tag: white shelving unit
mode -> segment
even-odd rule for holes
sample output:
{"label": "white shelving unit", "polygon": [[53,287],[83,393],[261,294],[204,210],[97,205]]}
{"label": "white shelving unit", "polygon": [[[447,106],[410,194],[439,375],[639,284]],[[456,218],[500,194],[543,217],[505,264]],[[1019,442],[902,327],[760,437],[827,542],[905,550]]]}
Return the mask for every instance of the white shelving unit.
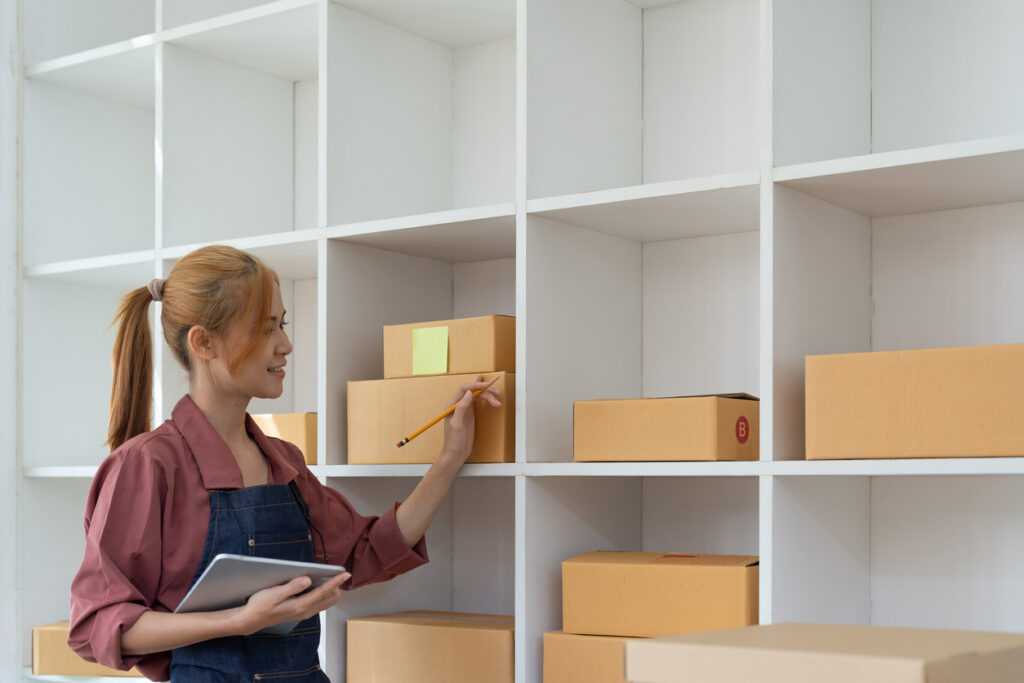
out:
{"label": "white shelving unit", "polygon": [[[1023,631],[1024,458],[810,462],[803,460],[803,358],[807,354],[1024,341],[1024,7],[1016,0],[847,0],[277,0],[97,0],[87,4],[40,0],[24,4],[19,325],[4,340],[20,348],[19,421],[4,443],[18,462],[18,661],[1,664],[10,677],[32,682],[29,629],[67,616],[67,590],[83,549],[81,514],[88,486],[104,452],[112,316],[119,296],[161,274],[196,246],[221,241],[254,252],[277,269],[293,323],[294,353],[283,398],[254,404],[253,411],[319,411],[319,477],[366,512],[382,511],[409,492],[427,467],[347,465],[346,381],[381,377],[380,325],[494,313],[517,315],[516,462],[466,466],[428,535],[431,564],[384,585],[358,590],[326,615],[322,651],[332,680],[344,680],[345,619],[376,612],[426,608],[515,614],[517,683],[541,683],[541,633],[561,626],[560,561],[584,551],[602,549],[760,554],[760,621],[811,621]],[[734,391],[761,395],[761,461],[749,463],[572,463],[572,401],[600,397],[648,397]],[[158,355],[155,418],[166,418],[187,383],[166,351]]]}

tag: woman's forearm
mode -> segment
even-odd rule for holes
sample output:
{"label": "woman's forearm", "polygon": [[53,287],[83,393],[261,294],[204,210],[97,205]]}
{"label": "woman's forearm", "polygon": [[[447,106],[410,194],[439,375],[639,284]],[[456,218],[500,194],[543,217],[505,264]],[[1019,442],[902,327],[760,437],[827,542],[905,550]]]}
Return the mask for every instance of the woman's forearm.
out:
{"label": "woman's forearm", "polygon": [[236,623],[239,608],[210,612],[182,613],[181,614],[150,611],[143,613],[133,626],[121,635],[121,648],[123,656],[134,656],[166,651],[215,638],[238,634]]}
{"label": "woman's forearm", "polygon": [[398,508],[396,515],[398,525],[405,541],[411,548],[422,539],[448,492],[458,472],[462,462],[454,458],[447,457],[443,454],[429,469],[414,490]]}

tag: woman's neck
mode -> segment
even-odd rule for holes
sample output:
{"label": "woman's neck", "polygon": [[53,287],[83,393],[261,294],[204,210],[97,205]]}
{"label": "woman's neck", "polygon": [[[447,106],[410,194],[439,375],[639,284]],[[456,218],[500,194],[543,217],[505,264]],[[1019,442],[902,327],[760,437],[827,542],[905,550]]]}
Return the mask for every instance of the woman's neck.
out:
{"label": "woman's neck", "polygon": [[223,392],[219,391],[209,382],[202,379],[198,374],[190,380],[189,395],[216,431],[232,450],[248,441],[248,436],[245,426],[245,416],[249,401],[248,397],[227,395]]}

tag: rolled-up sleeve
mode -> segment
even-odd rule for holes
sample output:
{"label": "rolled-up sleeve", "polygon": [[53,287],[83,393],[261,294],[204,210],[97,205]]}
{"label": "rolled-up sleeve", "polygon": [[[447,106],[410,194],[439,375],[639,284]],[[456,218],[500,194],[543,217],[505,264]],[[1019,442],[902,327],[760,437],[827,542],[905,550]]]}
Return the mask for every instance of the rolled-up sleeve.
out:
{"label": "rolled-up sleeve", "polygon": [[73,580],[71,588],[71,616],[68,645],[84,659],[125,671],[146,659],[138,656],[124,657],[121,651],[121,634],[132,627],[143,613],[153,608],[159,587],[162,557],[161,503],[166,485],[158,466],[150,459],[136,453],[119,453],[109,457],[97,472],[88,497],[85,519],[86,547],[82,564]]}
{"label": "rolled-up sleeve", "polygon": [[382,516],[361,516],[341,493],[321,483],[303,466],[298,479],[302,493],[309,503],[311,520],[323,538],[323,545],[319,544],[320,538],[314,531],[317,560],[324,561],[323,549],[326,549],[328,562],[334,564],[343,564],[353,577],[342,587],[350,590],[371,583],[385,581],[429,562],[424,538],[411,548],[407,545],[398,525],[396,512],[400,504],[396,503]]}

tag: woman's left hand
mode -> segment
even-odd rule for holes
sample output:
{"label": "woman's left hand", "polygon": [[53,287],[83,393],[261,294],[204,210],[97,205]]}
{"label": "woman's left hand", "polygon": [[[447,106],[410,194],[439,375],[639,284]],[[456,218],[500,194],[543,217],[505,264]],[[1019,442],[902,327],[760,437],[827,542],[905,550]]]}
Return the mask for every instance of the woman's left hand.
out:
{"label": "woman's left hand", "polygon": [[[475,381],[461,385],[448,404],[456,406],[455,412],[444,420],[444,443],[440,457],[448,462],[460,466],[466,461],[472,451],[475,435],[475,416],[473,408],[474,400],[485,402],[494,407],[501,407],[500,390],[488,386],[489,382],[484,380],[483,375],[478,375]],[[485,389],[475,400],[472,393],[481,389]]]}

